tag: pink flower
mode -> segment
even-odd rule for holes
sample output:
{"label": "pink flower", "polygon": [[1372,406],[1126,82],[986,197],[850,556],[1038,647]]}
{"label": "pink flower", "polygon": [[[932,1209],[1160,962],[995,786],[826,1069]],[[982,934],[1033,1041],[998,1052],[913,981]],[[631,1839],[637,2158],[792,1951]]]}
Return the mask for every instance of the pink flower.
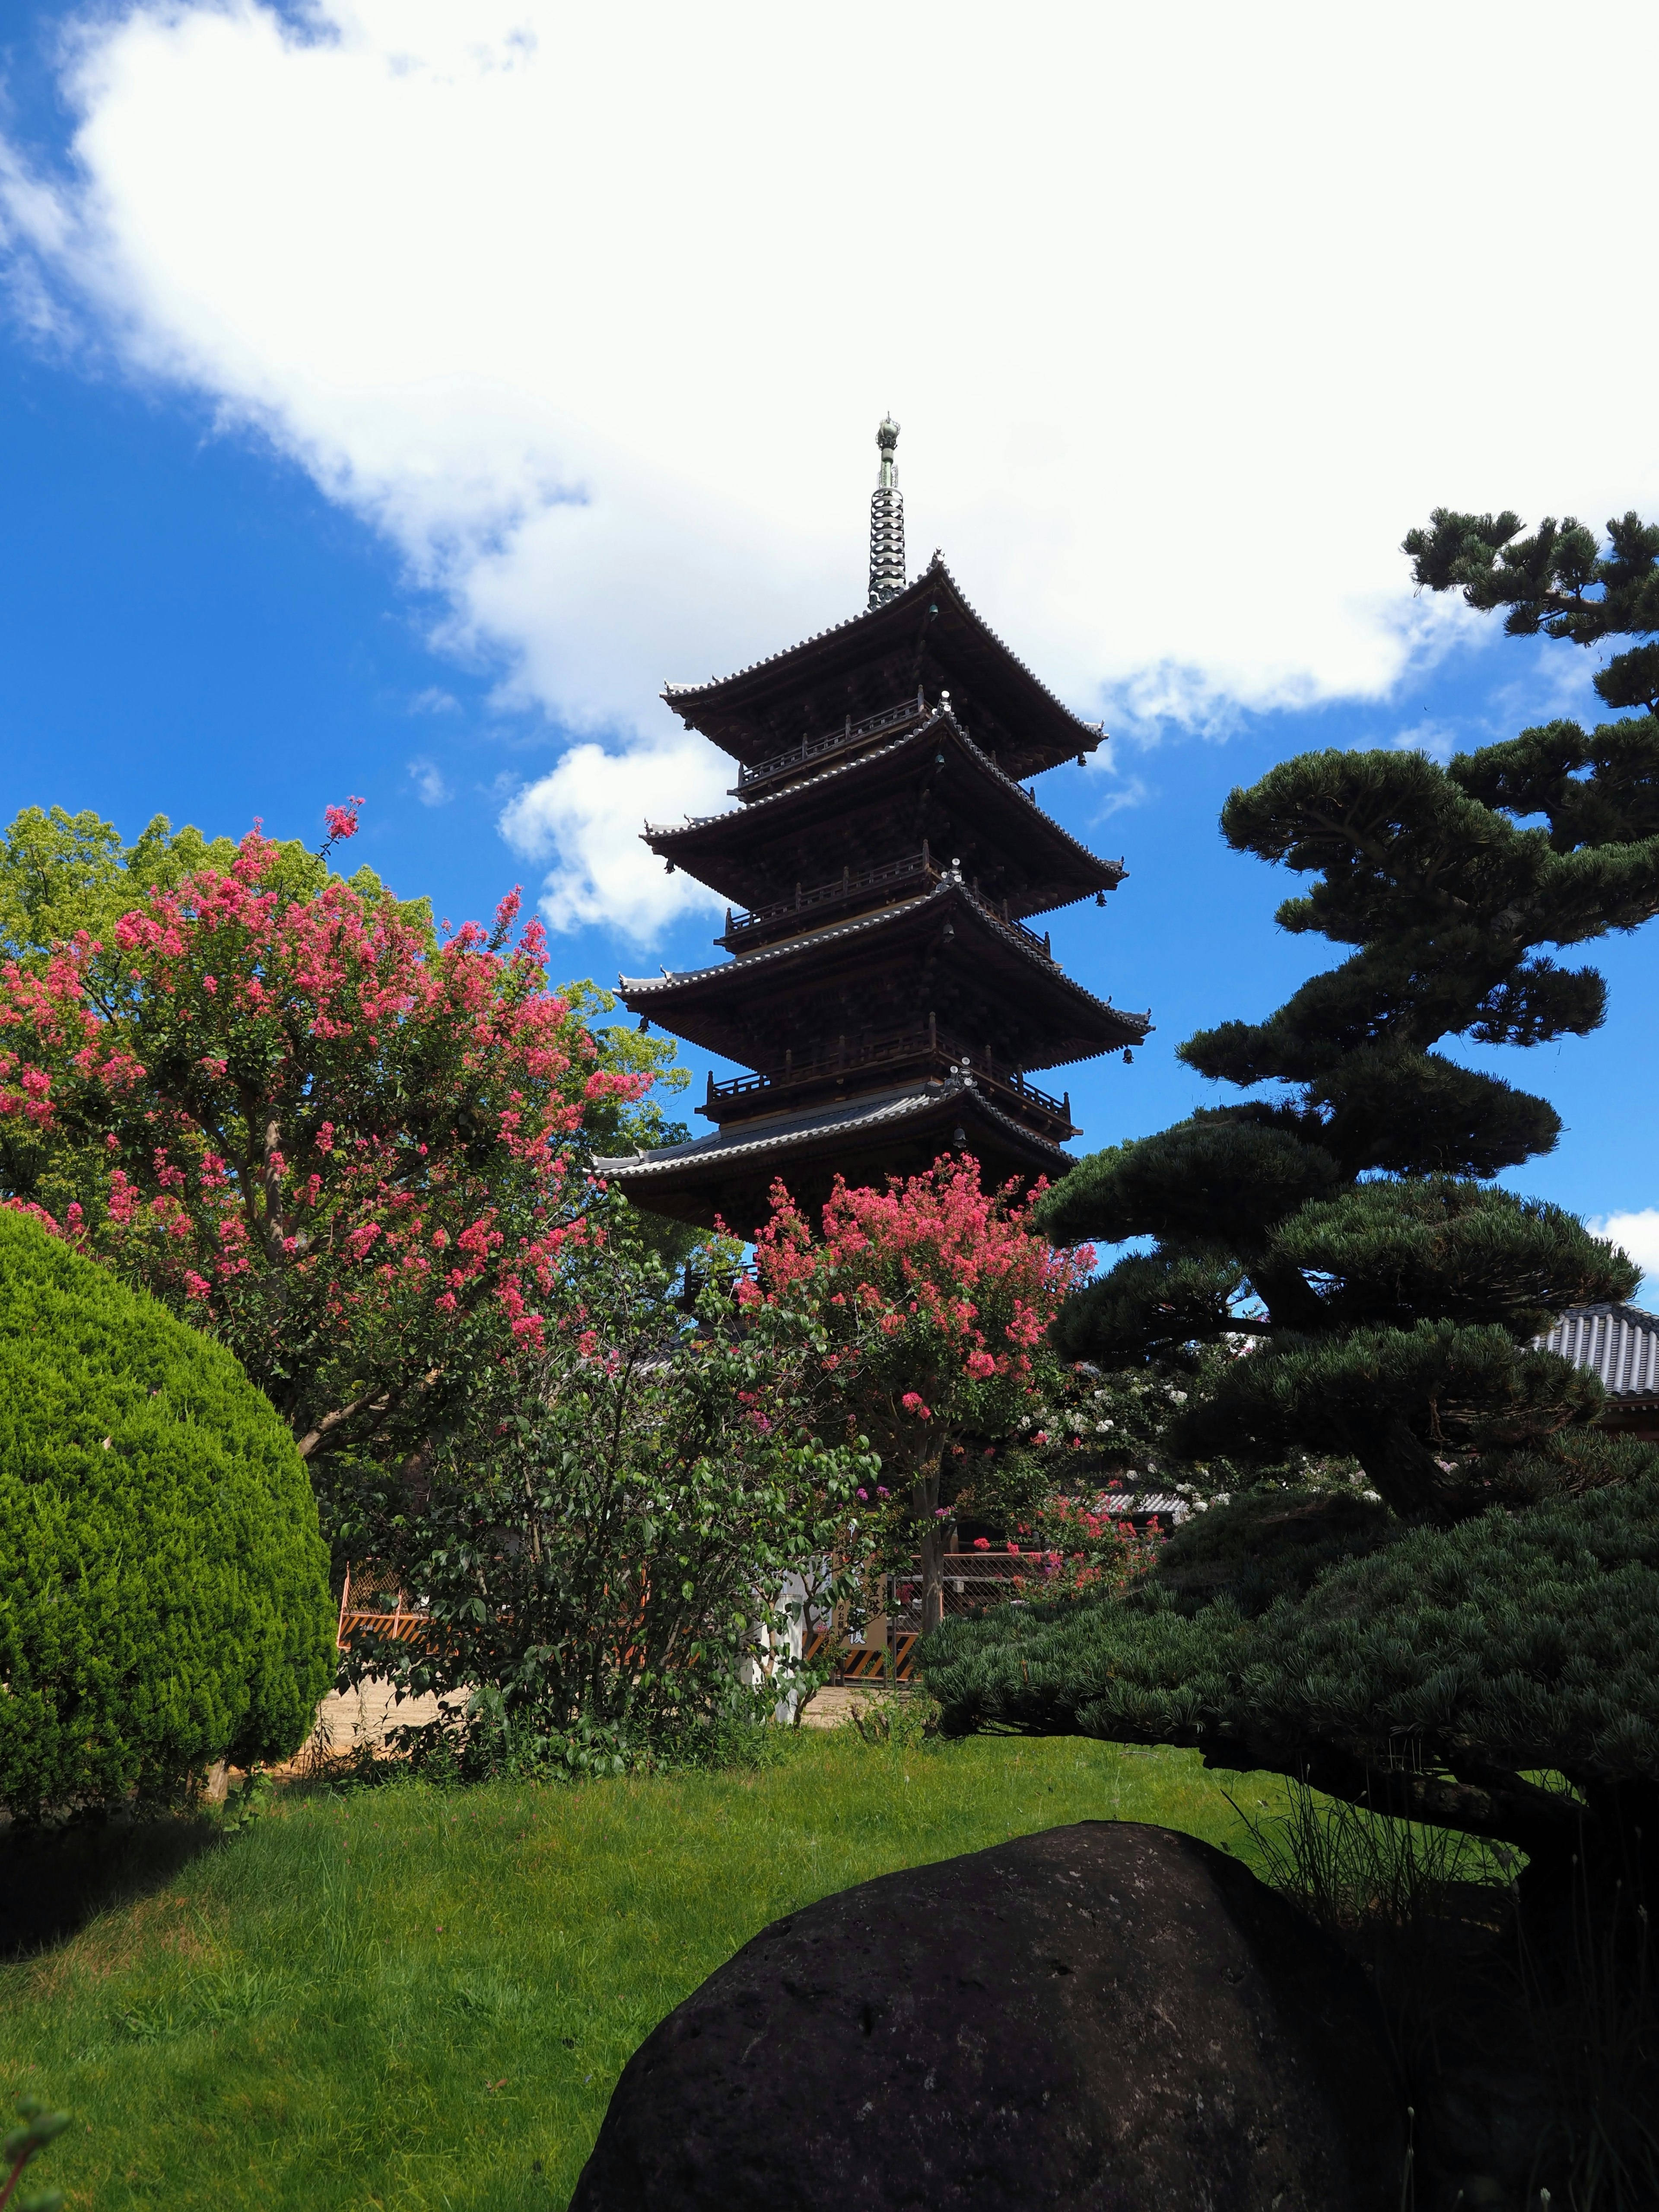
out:
{"label": "pink flower", "polygon": [[359,827],[358,811],[365,802],[359,795],[349,798],[343,805],[325,805],[324,810],[325,820],[330,834],[330,842],[348,840],[356,834]]}
{"label": "pink flower", "polygon": [[990,1549],[990,1539],[982,1536],[974,1540],[974,1549],[983,1552]]}

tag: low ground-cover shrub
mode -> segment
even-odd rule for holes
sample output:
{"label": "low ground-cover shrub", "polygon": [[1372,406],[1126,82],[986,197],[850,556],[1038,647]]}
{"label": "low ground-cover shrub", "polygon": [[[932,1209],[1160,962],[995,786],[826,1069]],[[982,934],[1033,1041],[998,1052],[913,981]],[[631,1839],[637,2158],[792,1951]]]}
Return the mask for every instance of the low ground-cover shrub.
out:
{"label": "low ground-cover shrub", "polygon": [[304,1738],[331,1673],[333,1611],[314,1498],[287,1429],[232,1356],[14,1211],[0,1210],[0,1804],[18,1816],[172,1795],[222,1758],[244,1763],[289,1756]]}

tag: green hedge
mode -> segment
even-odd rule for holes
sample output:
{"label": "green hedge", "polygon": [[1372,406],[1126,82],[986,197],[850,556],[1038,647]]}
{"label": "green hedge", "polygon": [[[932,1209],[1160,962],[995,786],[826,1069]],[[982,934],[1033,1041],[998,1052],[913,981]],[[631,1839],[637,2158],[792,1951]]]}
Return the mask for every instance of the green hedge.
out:
{"label": "green hedge", "polygon": [[19,1815],[173,1793],[222,1757],[240,1763],[289,1756],[304,1740],[332,1672],[334,1620],[314,1498],[288,1430],[231,1354],[13,1211],[0,1209],[0,1803]]}

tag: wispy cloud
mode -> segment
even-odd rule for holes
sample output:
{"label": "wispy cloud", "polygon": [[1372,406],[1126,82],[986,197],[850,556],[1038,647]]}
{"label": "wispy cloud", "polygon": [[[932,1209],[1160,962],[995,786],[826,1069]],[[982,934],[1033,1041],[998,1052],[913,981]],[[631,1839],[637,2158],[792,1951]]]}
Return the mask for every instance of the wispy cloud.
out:
{"label": "wispy cloud", "polygon": [[428,757],[421,757],[408,763],[408,772],[415,786],[416,794],[424,805],[434,807],[446,804],[453,795],[440,768]]}
{"label": "wispy cloud", "polygon": [[1470,738],[1467,727],[1454,727],[1424,712],[1416,724],[1408,725],[1398,731],[1390,742],[1394,750],[1418,750],[1443,766],[1453,754],[1469,746]]}
{"label": "wispy cloud", "polygon": [[459,702],[448,691],[438,686],[429,686],[412,696],[408,703],[410,713],[422,714],[456,714],[461,711]]}
{"label": "wispy cloud", "polygon": [[1644,1272],[1643,1292],[1650,1297],[1659,1292],[1659,1206],[1593,1217],[1586,1224],[1595,1235],[1610,1239],[1621,1248]]}

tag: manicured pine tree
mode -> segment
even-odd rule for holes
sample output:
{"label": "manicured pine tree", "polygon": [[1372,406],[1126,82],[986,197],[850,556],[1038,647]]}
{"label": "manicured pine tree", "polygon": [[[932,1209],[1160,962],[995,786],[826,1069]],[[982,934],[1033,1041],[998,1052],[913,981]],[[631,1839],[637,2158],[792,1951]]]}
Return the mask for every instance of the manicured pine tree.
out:
{"label": "manicured pine tree", "polygon": [[[1229,1021],[1180,1048],[1199,1073],[1267,1097],[1218,1108],[1085,1161],[1048,1199],[1042,1219],[1057,1240],[1157,1238],[1067,1303],[1056,1332],[1065,1352],[1111,1368],[1237,1350],[1186,1409],[1177,1447],[1268,1466],[1294,1450],[1352,1455],[1364,1491],[1246,1495],[1198,1519],[1129,1600],[947,1629],[928,1653],[927,1675],[952,1730],[995,1724],[1200,1747],[1212,1765],[1282,1771],[1346,1797],[1515,1844],[1531,1855],[1531,1889],[1558,1893],[1577,1849],[1608,1870],[1659,1856],[1659,1454],[1597,1429],[1601,1386],[1532,1341],[1565,1307],[1630,1296],[1638,1271],[1566,1213],[1495,1187],[1488,1178],[1553,1147],[1561,1124],[1551,1106],[1435,1049],[1449,1038],[1528,1047],[1593,1030],[1606,1008],[1602,978],[1553,956],[1659,913],[1659,720],[1650,711],[1587,732],[1560,722],[1438,765],[1415,752],[1321,752],[1293,758],[1225,804],[1228,842],[1314,879],[1279,910],[1280,926],[1352,949],[1263,1022]],[[1586,557],[1571,526],[1505,553],[1516,522],[1444,515],[1408,541],[1420,583],[1511,607],[1510,629],[1594,638],[1654,626],[1658,534],[1626,518],[1608,563]],[[1637,682],[1639,653],[1614,664],[1613,704]],[[1540,1769],[1565,1775],[1571,1795],[1539,1785]]]}

